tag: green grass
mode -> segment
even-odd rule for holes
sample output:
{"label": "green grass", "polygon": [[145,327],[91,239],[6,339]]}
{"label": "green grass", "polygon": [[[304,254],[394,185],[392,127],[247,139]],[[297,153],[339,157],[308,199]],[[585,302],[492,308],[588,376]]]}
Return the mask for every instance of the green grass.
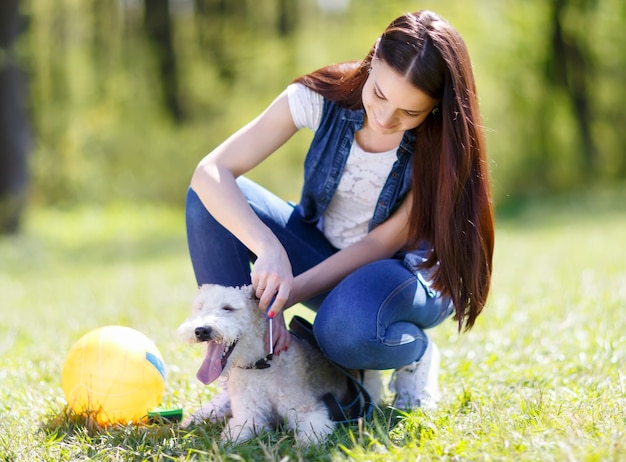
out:
{"label": "green grass", "polygon": [[65,414],[60,378],[65,354],[75,340],[90,329],[107,324],[121,324],[136,328],[155,340],[166,362],[168,379],[163,406],[193,409],[210,396],[214,388],[203,386],[193,377],[201,359],[201,350],[179,343],[175,329],[187,315],[195,287],[185,243],[183,215],[179,210],[124,205],[110,206],[99,209],[31,210],[22,236],[0,238],[0,460],[19,461],[52,460],[357,460],[517,460],[626,461],[626,214],[624,189],[594,195],[538,201],[499,221],[492,293],[488,306],[471,333],[457,334],[452,320],[431,332],[442,352],[441,386],[445,397],[438,412],[401,415],[384,410],[373,421],[359,428],[339,429],[325,446],[299,450],[288,433],[266,434],[242,446],[218,445],[218,426],[202,425],[189,431],[166,424],[92,431]]}

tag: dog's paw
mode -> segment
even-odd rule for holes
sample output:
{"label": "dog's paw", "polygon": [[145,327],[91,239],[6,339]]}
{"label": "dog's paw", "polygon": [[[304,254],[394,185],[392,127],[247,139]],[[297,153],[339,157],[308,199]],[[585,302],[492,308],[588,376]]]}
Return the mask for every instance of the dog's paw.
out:
{"label": "dog's paw", "polygon": [[181,423],[182,428],[188,428],[192,426],[200,424],[203,420],[198,418],[197,418],[195,414],[192,414],[184,419]]}
{"label": "dog's paw", "polygon": [[318,412],[302,413],[298,415],[294,413],[290,413],[287,417],[287,427],[295,431],[295,436],[297,444],[302,446],[317,445],[324,443],[329,435],[335,430],[335,424],[328,416],[325,410],[322,412]]}
{"label": "dog's paw", "polygon": [[265,428],[262,426],[257,426],[252,424],[250,420],[247,420],[242,423],[234,420],[236,419],[232,419],[227,422],[222,432],[221,437],[221,442],[228,442],[236,444],[240,444],[253,438],[261,432]]}
{"label": "dog's paw", "polygon": [[226,390],[223,390],[210,400],[210,401],[194,412],[183,422],[183,426],[188,426],[194,424],[199,424],[206,421],[213,423],[222,422],[226,419],[232,416],[232,411],[230,398]]}
{"label": "dog's paw", "polygon": [[323,444],[326,440],[328,436],[332,433],[332,427],[325,427],[314,430],[312,429],[298,429],[295,434],[296,443],[300,446],[306,447],[307,446],[314,446]]}

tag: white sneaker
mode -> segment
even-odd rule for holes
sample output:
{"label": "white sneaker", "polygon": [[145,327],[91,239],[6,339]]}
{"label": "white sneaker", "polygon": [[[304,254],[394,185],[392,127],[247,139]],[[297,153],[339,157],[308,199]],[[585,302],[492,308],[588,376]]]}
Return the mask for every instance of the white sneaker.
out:
{"label": "white sneaker", "polygon": [[427,409],[432,410],[436,408],[440,397],[438,381],[440,358],[440,354],[436,345],[429,339],[427,347],[423,355],[419,360],[401,368],[396,369],[393,374],[389,387],[391,391],[396,392],[396,397],[394,403],[394,407],[400,410],[407,411],[417,408]]}

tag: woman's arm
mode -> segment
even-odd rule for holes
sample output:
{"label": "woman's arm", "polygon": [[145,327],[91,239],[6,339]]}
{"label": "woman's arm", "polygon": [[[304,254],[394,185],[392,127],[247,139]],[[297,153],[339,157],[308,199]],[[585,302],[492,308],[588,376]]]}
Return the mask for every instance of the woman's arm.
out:
{"label": "woman's arm", "polygon": [[[391,257],[405,246],[408,240],[408,221],[411,202],[411,198],[407,197],[399,208],[391,217],[368,233],[362,240],[341,250],[309,270],[299,275],[295,278],[290,296],[286,306],[290,306],[320,293],[328,291],[349,274],[358,268],[368,263],[378,260]],[[279,311],[273,306],[271,311]]]}
{"label": "woman's arm", "polygon": [[213,217],[231,232],[249,249],[257,256],[252,273],[252,282],[255,288],[266,286],[266,290],[256,294],[261,296],[260,307],[265,310],[276,293],[274,305],[278,310],[284,305],[291,289],[293,276],[290,263],[284,248],[268,227],[259,219],[249,205],[234,180],[260,163],[288,140],[297,130],[292,118],[286,92],[282,92],[262,114],[238,131],[205,157],[196,168],[191,181],[191,186]]}

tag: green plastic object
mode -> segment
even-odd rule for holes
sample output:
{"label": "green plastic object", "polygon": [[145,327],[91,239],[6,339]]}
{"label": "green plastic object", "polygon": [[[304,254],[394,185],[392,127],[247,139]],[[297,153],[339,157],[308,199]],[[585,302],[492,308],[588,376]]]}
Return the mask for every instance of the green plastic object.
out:
{"label": "green plastic object", "polygon": [[160,410],[156,410],[148,413],[149,422],[153,423],[166,422],[173,423],[182,421],[183,413],[183,408],[178,408],[176,409]]}

